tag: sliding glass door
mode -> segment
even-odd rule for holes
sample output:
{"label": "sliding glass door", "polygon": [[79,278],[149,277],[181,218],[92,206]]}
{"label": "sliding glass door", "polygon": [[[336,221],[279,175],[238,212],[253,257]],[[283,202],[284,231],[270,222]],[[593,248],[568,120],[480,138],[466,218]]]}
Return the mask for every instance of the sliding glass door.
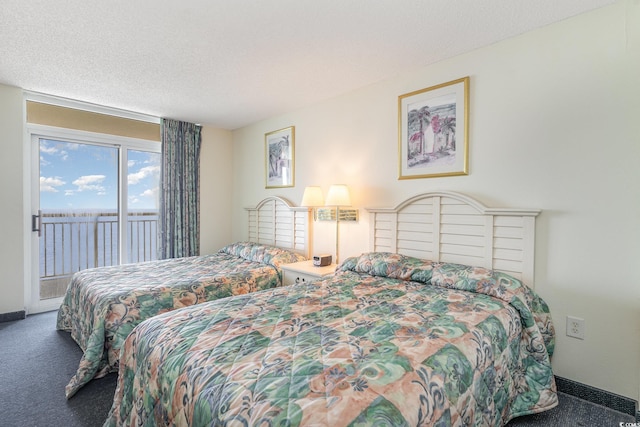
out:
{"label": "sliding glass door", "polygon": [[127,230],[126,234],[127,242],[124,252],[127,263],[148,261],[156,259],[157,253],[157,230],[159,207],[160,154],[156,152],[133,150],[128,149],[127,154]]}
{"label": "sliding glass door", "polygon": [[32,246],[37,253],[33,255],[31,303],[30,312],[44,311],[58,307],[72,275],[79,270],[123,263],[147,261],[156,259],[157,246],[158,196],[160,165],[159,143],[152,143],[130,148],[126,141],[95,141],[32,135],[32,155],[38,160],[33,162],[32,219]]}

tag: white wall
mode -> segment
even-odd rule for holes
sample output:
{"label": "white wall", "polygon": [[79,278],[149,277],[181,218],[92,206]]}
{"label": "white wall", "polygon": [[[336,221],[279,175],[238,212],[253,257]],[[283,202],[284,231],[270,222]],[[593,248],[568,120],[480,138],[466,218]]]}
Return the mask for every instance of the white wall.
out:
{"label": "white wall", "polygon": [[[427,190],[456,190],[478,199],[490,207],[542,208],[538,218],[535,288],[551,306],[557,333],[557,347],[553,362],[555,374],[638,400],[640,394],[640,269],[633,267],[640,258],[640,167],[640,85],[637,79],[640,74],[640,3],[634,0],[624,0],[609,6],[339,97],[234,131],[233,240],[246,238],[246,216],[242,207],[253,205],[267,195],[280,195],[299,205],[305,185],[321,185],[325,192],[331,183],[344,183],[350,186],[355,207],[394,206],[406,198]],[[465,76],[470,76],[470,176],[397,181],[397,101],[399,95]],[[264,189],[264,133],[292,125],[296,127],[296,188]],[[368,219],[363,209],[359,224],[341,224],[341,256],[356,255],[368,249]],[[333,252],[334,234],[331,224],[316,224],[315,252]],[[565,319],[568,314],[586,319],[586,340],[565,337]]]}
{"label": "white wall", "polygon": [[25,310],[24,297],[24,238],[22,229],[24,221],[23,190],[23,110],[22,89],[0,85],[0,148],[2,152],[0,159],[0,198],[3,202],[3,206],[0,210],[0,224],[2,224],[2,237],[0,241],[0,314]]}

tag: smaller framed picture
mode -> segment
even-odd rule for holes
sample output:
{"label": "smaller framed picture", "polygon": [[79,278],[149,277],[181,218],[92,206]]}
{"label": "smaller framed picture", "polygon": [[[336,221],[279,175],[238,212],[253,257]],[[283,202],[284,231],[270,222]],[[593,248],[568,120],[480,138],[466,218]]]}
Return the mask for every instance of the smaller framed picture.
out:
{"label": "smaller framed picture", "polygon": [[266,167],[265,172],[266,184],[265,188],[272,188],[293,187],[295,179],[295,128],[293,126],[271,132],[265,134],[265,163]]}
{"label": "smaller framed picture", "polygon": [[468,149],[469,77],[459,79],[399,96],[398,102],[399,124],[399,179],[404,179],[468,175]]}

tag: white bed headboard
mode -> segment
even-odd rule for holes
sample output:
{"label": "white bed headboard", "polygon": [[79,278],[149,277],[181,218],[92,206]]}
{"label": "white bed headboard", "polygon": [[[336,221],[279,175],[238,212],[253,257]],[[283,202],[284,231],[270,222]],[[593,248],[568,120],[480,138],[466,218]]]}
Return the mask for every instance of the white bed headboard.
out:
{"label": "white bed headboard", "polygon": [[245,208],[248,212],[248,241],[294,250],[308,258],[310,257],[311,237],[310,219],[311,209],[307,207],[295,207],[287,200],[276,196],[272,196],[264,199],[258,203],[256,207]]}
{"label": "white bed headboard", "polygon": [[530,286],[534,287],[535,218],[541,211],[537,209],[512,209],[490,208],[467,196],[452,192],[429,192],[411,198],[401,203],[396,208],[368,208],[370,215],[370,242],[373,251],[394,252],[419,258],[442,262],[450,262],[483,267],[504,272],[520,279]]}

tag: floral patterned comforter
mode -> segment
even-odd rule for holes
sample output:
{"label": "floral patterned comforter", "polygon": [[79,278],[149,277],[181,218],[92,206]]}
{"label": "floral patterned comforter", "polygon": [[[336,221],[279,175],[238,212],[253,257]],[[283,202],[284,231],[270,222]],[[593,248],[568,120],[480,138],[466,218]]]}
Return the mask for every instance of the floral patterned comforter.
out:
{"label": "floral patterned comforter", "polygon": [[117,391],[105,426],[136,425],[252,425],[329,426],[374,425],[500,426],[514,417],[548,410],[558,403],[549,357],[553,353],[554,333],[548,307],[534,292],[509,275],[461,265],[430,262],[388,253],[372,253],[345,260],[334,277],[315,282],[272,289],[189,307],[145,321],[132,331],[122,349]]}
{"label": "floral patterned comforter", "polygon": [[224,247],[216,254],[91,269],[80,271],[73,276],[58,313],[57,329],[69,331],[84,353],[77,372],[65,388],[67,398],[71,397],[85,384],[93,378],[99,378],[113,371],[117,371],[120,351],[126,337],[138,323],[153,316],[179,308],[221,298],[281,286],[282,274],[278,267],[282,264],[305,260],[303,256],[288,250],[246,242],[239,242]]}

